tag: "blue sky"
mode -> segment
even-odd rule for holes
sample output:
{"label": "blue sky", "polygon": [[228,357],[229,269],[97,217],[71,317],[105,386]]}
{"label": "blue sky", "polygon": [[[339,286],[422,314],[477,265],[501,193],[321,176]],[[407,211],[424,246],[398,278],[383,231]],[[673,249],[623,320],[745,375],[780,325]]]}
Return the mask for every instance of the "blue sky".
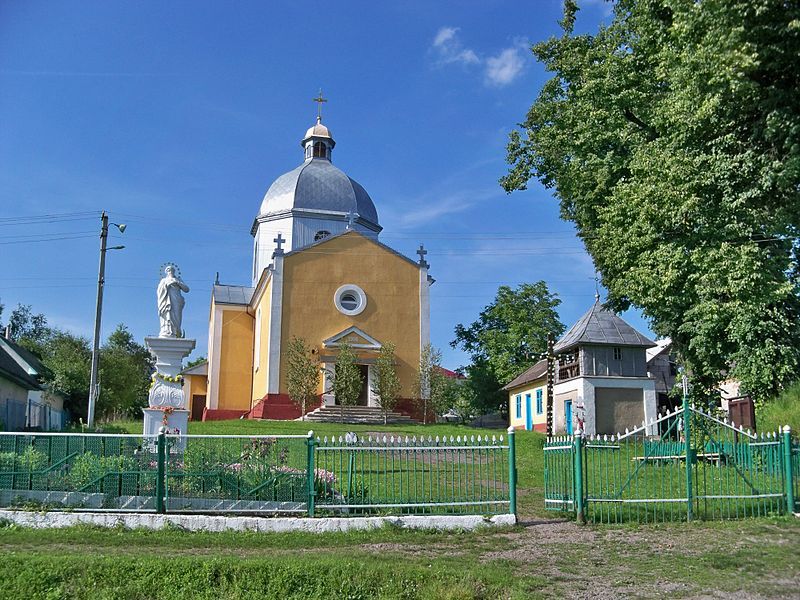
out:
{"label": "blue sky", "polygon": [[[198,338],[197,354],[205,354],[210,287],[218,270],[223,283],[249,284],[252,246],[249,228],[271,181],[303,161],[299,140],[316,115],[313,97],[321,87],[328,99],[323,116],[338,141],[333,162],[367,189],[378,208],[384,242],[411,256],[419,243],[425,243],[436,283],[432,292],[432,342],[444,351],[446,366],[457,367],[468,360],[449,346],[455,324],[472,322],[501,285],[544,279],[562,299],[561,318],[568,326],[592,304],[595,290],[593,265],[569,224],[559,220],[557,203],[541,185],[507,196],[496,182],[505,173],[504,148],[508,131],[522,118],[547,76],[526,47],[557,33],[562,1],[360,2],[84,2],[3,2],[0,11],[0,218],[73,213],[23,224],[0,223],[1,301],[8,311],[18,303],[31,304],[54,324],[90,337],[93,322],[100,209],[129,228],[111,241],[127,248],[108,255],[103,337],[122,321],[140,338],[158,331],[154,296],[160,264],[174,260],[191,288],[183,323],[188,336]],[[577,28],[591,29],[608,16],[608,5],[595,0],[583,3]],[[625,316],[646,333],[647,325],[633,312]]]}

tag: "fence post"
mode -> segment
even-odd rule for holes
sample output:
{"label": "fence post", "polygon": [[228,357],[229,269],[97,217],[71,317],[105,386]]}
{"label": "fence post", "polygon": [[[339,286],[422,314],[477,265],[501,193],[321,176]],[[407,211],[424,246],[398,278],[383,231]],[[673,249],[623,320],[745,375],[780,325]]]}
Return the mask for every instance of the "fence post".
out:
{"label": "fence post", "polygon": [[693,503],[692,480],[692,450],[691,448],[690,413],[686,383],[686,379],[684,375],[684,387],[683,404],[682,408],[683,412],[684,440],[687,502],[687,521],[693,520]]}
{"label": "fence post", "polygon": [[162,426],[159,430],[157,440],[157,469],[156,492],[156,512],[160,514],[165,514],[165,473],[166,451],[166,427]]}
{"label": "fence post", "polygon": [[515,431],[514,427],[509,427],[507,431],[508,435],[508,444],[509,452],[508,456],[509,474],[509,512],[516,517],[517,511],[517,473],[516,464],[515,441]]}
{"label": "fence post", "polygon": [[573,437],[574,476],[574,498],[577,522],[585,523],[585,512],[583,482],[583,462],[582,458],[583,436],[583,431],[579,428],[575,433]]}
{"label": "fence post", "polygon": [[307,435],[307,513],[308,517],[314,517],[315,489],[315,443],[313,430],[310,430]]}
{"label": "fence post", "polygon": [[785,474],[785,486],[787,513],[791,515],[794,511],[795,506],[792,457],[792,449],[791,428],[787,424],[783,429],[784,470]]}

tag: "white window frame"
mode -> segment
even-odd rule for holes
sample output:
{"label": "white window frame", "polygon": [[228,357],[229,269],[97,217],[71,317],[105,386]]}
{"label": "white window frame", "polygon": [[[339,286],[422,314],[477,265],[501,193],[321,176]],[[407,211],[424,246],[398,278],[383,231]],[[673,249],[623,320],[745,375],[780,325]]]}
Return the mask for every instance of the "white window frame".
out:
{"label": "white window frame", "polygon": [[[339,287],[334,294],[334,304],[338,311],[348,316],[355,316],[363,312],[367,305],[367,297],[364,291],[358,286],[354,284],[346,284]],[[342,296],[348,292],[356,295],[359,301],[357,306],[353,309],[348,309],[342,306],[341,300]]]}

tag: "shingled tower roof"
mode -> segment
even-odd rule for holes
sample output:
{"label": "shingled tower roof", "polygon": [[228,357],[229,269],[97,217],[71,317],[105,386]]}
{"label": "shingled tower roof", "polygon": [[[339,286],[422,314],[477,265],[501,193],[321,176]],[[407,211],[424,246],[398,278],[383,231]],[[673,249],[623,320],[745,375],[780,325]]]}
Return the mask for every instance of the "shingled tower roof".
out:
{"label": "shingled tower roof", "polygon": [[651,347],[655,345],[652,341],[637,331],[616,314],[603,306],[598,299],[588,312],[583,315],[566,333],[555,345],[554,352],[561,352],[572,348],[580,344],[592,344],[622,346]]}

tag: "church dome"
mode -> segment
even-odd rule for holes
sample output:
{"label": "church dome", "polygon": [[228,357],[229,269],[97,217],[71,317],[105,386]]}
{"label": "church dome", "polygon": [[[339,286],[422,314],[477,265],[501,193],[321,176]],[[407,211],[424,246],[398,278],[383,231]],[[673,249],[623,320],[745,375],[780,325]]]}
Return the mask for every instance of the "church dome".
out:
{"label": "church dome", "polygon": [[308,129],[304,137],[304,140],[309,139],[313,137],[324,137],[332,139],[332,135],[328,128],[323,124],[319,120],[317,123]]}
{"label": "church dome", "polygon": [[360,218],[379,226],[377,211],[369,195],[361,185],[325,159],[311,158],[295,169],[279,177],[270,187],[263,199],[260,210],[260,215],[264,215],[297,209],[320,213],[334,213],[344,215],[355,212]]}
{"label": "church dome", "polygon": [[379,227],[378,216],[374,203],[364,188],[358,183],[332,164],[330,158],[335,142],[329,130],[318,117],[316,124],[309,128],[301,143],[305,150],[306,159],[304,163],[274,181],[263,198],[258,217],[295,210],[307,211],[321,216],[328,215],[339,217],[355,213],[359,219]]}

